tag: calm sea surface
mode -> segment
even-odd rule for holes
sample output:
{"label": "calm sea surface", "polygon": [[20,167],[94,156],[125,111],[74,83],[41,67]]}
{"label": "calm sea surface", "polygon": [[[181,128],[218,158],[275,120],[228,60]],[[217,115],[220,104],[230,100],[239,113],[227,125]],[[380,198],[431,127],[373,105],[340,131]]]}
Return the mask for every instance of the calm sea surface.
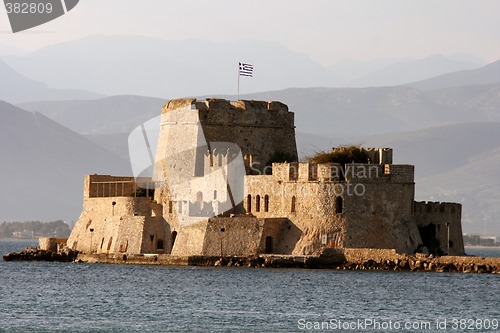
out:
{"label": "calm sea surface", "polygon": [[[326,332],[330,331],[375,332],[403,331],[416,332],[500,332],[500,275],[445,273],[378,272],[352,271],[277,269],[171,267],[33,262],[0,262],[0,332]],[[0,254],[20,250],[31,242],[0,241]],[[471,255],[476,250],[468,249]]]}

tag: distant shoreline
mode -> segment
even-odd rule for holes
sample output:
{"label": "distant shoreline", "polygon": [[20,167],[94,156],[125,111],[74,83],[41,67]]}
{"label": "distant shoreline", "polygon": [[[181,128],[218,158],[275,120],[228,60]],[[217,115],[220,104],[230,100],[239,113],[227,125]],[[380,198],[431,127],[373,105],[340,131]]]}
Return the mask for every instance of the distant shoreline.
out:
{"label": "distant shoreline", "polygon": [[500,249],[500,246],[479,246],[475,245],[477,246],[464,246],[465,248],[480,249]]}
{"label": "distant shoreline", "polygon": [[0,241],[39,241],[37,240],[41,237],[37,237],[33,238],[0,238]]}

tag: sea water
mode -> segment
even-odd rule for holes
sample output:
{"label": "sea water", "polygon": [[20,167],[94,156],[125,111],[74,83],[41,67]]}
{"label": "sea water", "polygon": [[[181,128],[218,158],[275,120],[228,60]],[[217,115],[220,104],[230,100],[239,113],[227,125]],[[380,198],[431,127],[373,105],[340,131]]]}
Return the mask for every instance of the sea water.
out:
{"label": "sea water", "polygon": [[[389,332],[393,331],[422,332],[500,332],[500,275],[423,272],[351,271],[292,269],[172,267],[162,266],[86,264],[38,262],[0,262],[0,332],[336,332]],[[0,253],[18,251],[33,242],[4,242],[0,243]]]}

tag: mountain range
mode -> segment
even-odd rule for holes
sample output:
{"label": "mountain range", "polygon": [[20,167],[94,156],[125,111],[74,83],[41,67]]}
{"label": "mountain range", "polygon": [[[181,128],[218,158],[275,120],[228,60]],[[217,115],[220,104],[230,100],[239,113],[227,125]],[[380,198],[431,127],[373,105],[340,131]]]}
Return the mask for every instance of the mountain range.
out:
{"label": "mountain range", "polygon": [[[400,85],[455,71],[478,68],[486,63],[482,60],[470,55],[443,55],[435,54],[422,59],[379,59],[372,61],[343,61],[329,67],[320,64],[306,55],[289,49],[278,43],[249,40],[221,43],[216,43],[193,39],[173,41],[137,36],[113,36],[99,35],[53,45],[23,54],[6,55],[1,58],[13,69],[28,78],[46,83],[51,88],[64,89],[70,88],[93,92],[103,95],[130,95],[153,96],[168,99],[188,96],[236,94],[238,89],[238,62],[254,64],[254,74],[252,78],[240,78],[239,89],[243,93],[310,87],[364,87]],[[38,98],[24,99],[34,101]],[[53,98],[43,100],[58,100]]]}
{"label": "mountain range", "polygon": [[[132,129],[158,114],[166,100],[185,96],[218,97],[236,100],[238,96],[219,93],[235,91],[237,68],[227,69],[227,64],[237,64],[243,53],[255,67],[255,77],[241,80],[241,92],[262,91],[239,95],[243,99],[281,100],[295,113],[298,148],[302,159],[315,152],[344,144],[393,147],[395,163],[416,164],[416,200],[455,201],[463,203],[464,232],[500,234],[499,216],[500,184],[495,174],[500,162],[500,61],[484,65],[480,59],[465,55],[453,57],[433,56],[423,59],[394,59],[375,61],[349,76],[337,66],[326,68],[307,57],[274,43],[251,41],[218,44],[195,40],[172,41],[126,36],[97,36],[44,48],[24,55],[14,52],[0,60],[0,99],[8,101],[0,103],[0,175],[6,190],[0,193],[0,220],[57,219],[75,220],[81,208],[83,174],[97,173],[131,175],[128,159],[127,137]],[[393,79],[394,86],[332,88],[347,80],[385,85]],[[266,52],[283,61],[277,66],[264,56]],[[433,78],[412,75],[411,67]]]}
{"label": "mountain range", "polygon": [[27,112],[10,104],[0,101],[0,153],[1,159],[0,170],[2,189],[0,193],[0,220],[22,221],[27,220],[76,220],[81,210],[83,194],[82,190],[83,178],[85,174],[99,173],[108,174],[131,174],[128,161],[120,158],[99,146],[87,140],[77,133],[38,113]]}
{"label": "mountain range", "polygon": [[56,89],[50,88],[43,82],[33,80],[15,71],[7,65],[0,59],[0,100],[8,101],[12,103],[17,103],[31,101],[35,100],[39,101],[50,100],[60,100],[87,99],[96,98],[100,96],[99,94],[90,92],[73,89]]}

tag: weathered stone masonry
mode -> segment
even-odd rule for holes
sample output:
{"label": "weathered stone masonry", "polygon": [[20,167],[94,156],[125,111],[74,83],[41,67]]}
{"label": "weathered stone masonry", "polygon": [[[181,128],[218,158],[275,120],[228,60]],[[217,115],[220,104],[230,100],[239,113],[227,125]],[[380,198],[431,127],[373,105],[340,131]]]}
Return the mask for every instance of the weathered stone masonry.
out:
{"label": "weathered stone masonry", "polygon": [[[152,253],[179,255],[209,255],[220,256],[268,253],[302,255],[317,254],[328,248],[357,248],[394,249],[400,253],[412,253],[424,243],[440,244],[442,252],[457,255],[464,254],[460,222],[461,208],[460,204],[414,202],[414,166],[392,164],[392,148],[366,148],[365,152],[369,158],[369,164],[320,164],[298,163],[293,116],[287,106],[278,102],[209,100],[183,99],[168,101],[163,109],[153,179],[91,175],[85,177],[83,211],[68,241],[69,246],[81,252],[127,254]],[[242,177],[242,202],[232,202],[236,194],[207,187],[206,177],[219,172],[230,178],[228,165],[237,158],[240,149],[244,160],[246,176]],[[168,186],[158,187],[156,183],[167,180],[182,183],[178,173],[172,174],[172,170],[182,172],[190,182],[180,193],[173,193]],[[192,211],[207,217],[188,224],[182,224]],[[231,142],[239,149],[221,149],[217,142]],[[271,163],[278,158],[287,162]],[[218,189],[225,189],[225,184],[218,184]],[[265,174],[272,166],[272,174]],[[165,156],[175,156],[169,160]]]}

